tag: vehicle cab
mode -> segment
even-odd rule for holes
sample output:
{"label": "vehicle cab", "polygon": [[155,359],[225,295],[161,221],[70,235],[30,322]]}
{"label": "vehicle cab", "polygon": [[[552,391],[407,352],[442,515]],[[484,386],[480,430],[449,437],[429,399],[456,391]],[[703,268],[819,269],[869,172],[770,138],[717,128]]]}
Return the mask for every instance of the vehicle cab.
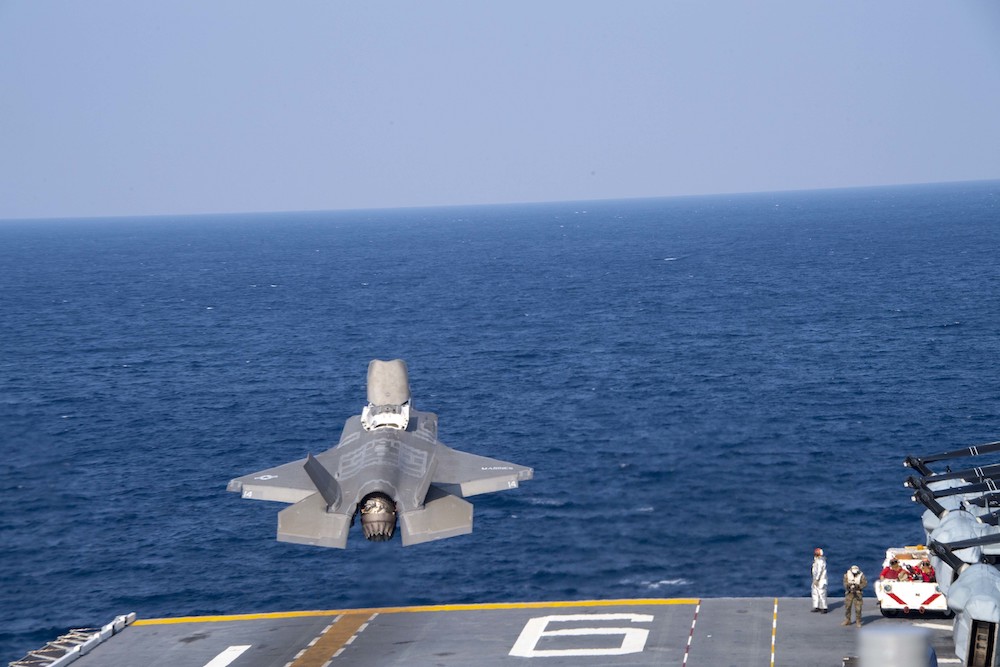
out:
{"label": "vehicle cab", "polygon": [[936,574],[930,564],[930,552],[924,545],[895,547],[887,549],[882,571],[874,586],[875,593],[881,613],[887,617],[929,613],[950,615],[945,596],[939,587],[936,578]]}

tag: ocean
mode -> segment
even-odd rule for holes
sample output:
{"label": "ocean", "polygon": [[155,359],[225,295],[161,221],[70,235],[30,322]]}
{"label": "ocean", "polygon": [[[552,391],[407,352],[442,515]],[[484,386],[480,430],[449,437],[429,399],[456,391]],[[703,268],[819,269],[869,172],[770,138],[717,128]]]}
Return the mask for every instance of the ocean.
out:
{"label": "ocean", "polygon": [[[889,546],[921,542],[920,509],[902,486],[904,457],[999,439],[1000,181],[953,184],[661,199],[354,212],[0,222],[0,487],[4,504],[0,526],[0,660],[12,660],[72,627],[99,625],[130,611],[146,617],[451,603],[640,597],[807,596],[813,548],[827,552],[833,596],[840,594],[839,575],[855,562],[872,575]],[[414,407],[438,413],[440,440],[458,449],[534,467],[536,477],[515,490],[475,497],[474,534],[412,547],[363,541],[358,526],[343,552],[275,542],[277,504],[244,500],[225,490],[229,479],[328,449],[365,402],[366,365],[372,358],[407,360]]]}

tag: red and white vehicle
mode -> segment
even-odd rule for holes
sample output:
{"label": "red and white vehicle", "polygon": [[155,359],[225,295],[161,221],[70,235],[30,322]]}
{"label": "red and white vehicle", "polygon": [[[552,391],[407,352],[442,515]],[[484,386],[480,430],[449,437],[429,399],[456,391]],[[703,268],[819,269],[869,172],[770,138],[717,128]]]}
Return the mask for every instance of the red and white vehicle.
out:
{"label": "red and white vehicle", "polygon": [[880,578],[873,585],[881,613],[888,617],[929,613],[950,615],[946,599],[936,581],[926,582],[920,575],[920,565],[923,560],[929,559],[930,553],[924,545],[897,547],[887,549],[883,569],[888,568],[893,560],[897,560],[901,566],[900,571],[907,573],[898,579]]}

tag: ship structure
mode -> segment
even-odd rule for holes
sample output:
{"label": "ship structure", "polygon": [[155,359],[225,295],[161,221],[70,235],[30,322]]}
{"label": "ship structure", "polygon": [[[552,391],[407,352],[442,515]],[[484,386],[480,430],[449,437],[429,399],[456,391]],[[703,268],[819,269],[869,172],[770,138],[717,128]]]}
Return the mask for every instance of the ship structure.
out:
{"label": "ship structure", "polygon": [[248,499],[277,501],[291,504],[278,513],[278,541],[345,549],[350,528],[358,517],[366,540],[389,541],[399,525],[403,547],[470,533],[473,526],[473,505],[463,498],[478,494],[517,488],[520,482],[533,478],[533,468],[455,450],[438,441],[438,415],[412,409],[406,363],[398,359],[390,361],[372,360],[368,366],[367,403],[360,414],[348,418],[337,445],[323,453],[233,479],[226,488]]}
{"label": "ship structure", "polygon": [[963,664],[972,667],[993,667],[1000,664],[1000,649],[997,645],[1000,611],[1000,526],[1000,441],[920,457],[908,456],[903,464],[917,473],[906,480],[906,485],[914,490],[912,498],[926,507],[922,521],[940,589],[947,597],[948,607],[955,616],[953,631],[954,651]]}
{"label": "ship structure", "polygon": [[[906,557],[930,556],[954,623],[949,622],[923,597],[914,604],[901,597],[899,609],[865,610],[861,630],[842,626],[836,618],[810,613],[811,602],[805,591],[798,598],[651,598],[490,603],[302,611],[145,619],[128,613],[101,627],[74,629],[10,665],[17,667],[208,667],[337,667],[435,665],[443,667],[528,665],[619,667],[752,665],[783,667],[857,666],[914,667],[953,664],[981,667],[1000,665],[997,637],[1000,621],[1000,463],[989,463],[989,455],[1000,455],[1000,442],[907,459],[905,464],[918,473],[906,481],[922,505],[926,547],[905,547]],[[411,409],[405,363],[375,361],[368,368],[368,403],[360,415],[349,419],[337,446],[323,453],[233,480],[228,487],[245,497],[290,503],[279,515],[279,540],[344,548],[352,519],[359,518],[366,538],[381,541],[391,539],[398,521],[404,546],[470,532],[472,507],[463,497],[513,487],[532,476],[531,468],[456,451],[437,441],[437,416]],[[968,457],[975,463],[959,470],[937,465]],[[902,557],[895,548],[887,558]]]}

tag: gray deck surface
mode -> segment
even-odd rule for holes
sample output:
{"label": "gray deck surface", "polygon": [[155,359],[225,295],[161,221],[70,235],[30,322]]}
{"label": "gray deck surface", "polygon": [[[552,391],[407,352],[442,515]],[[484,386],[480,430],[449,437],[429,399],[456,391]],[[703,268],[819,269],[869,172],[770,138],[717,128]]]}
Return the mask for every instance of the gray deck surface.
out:
{"label": "gray deck surface", "polygon": [[[837,601],[826,615],[811,613],[808,598],[708,598],[700,599],[597,601],[593,602],[474,605],[314,612],[179,619],[140,620],[74,663],[77,667],[258,667],[441,666],[543,665],[547,667],[602,665],[615,666],[747,667],[751,666],[838,667],[845,656],[856,655],[857,627],[842,627],[843,609]],[[872,600],[866,600],[865,626],[917,623],[928,628],[941,665],[959,664],[952,647],[950,619],[930,618],[919,621],[881,618]]]}

